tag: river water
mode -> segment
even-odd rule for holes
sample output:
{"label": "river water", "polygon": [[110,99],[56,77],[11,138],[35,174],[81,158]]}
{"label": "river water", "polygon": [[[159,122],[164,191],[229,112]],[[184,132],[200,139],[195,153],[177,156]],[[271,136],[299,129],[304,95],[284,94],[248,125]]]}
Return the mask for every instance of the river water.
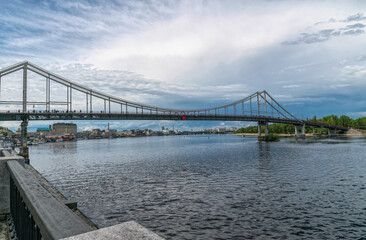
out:
{"label": "river water", "polygon": [[366,236],[366,138],[316,139],[296,140],[291,138],[283,139],[279,142],[258,142],[255,137],[241,137],[230,135],[198,135],[185,137],[177,136],[90,140],[60,143],[50,143],[30,147],[31,164],[46,178],[67,197],[77,200],[79,208],[100,227],[114,225],[125,221],[134,220],[163,237],[170,239],[359,239]]}

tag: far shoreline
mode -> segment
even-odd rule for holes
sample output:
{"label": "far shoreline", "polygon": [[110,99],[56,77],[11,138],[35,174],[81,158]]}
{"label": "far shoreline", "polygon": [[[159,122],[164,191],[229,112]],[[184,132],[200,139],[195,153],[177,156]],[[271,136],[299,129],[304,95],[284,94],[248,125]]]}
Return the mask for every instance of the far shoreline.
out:
{"label": "far shoreline", "polygon": [[[341,134],[332,135],[324,134],[320,135],[318,134],[314,135],[313,133],[307,133],[306,132],[305,137],[312,137],[329,136],[366,136],[366,134],[361,133],[357,133]],[[232,135],[241,136],[258,136],[258,133],[235,133]],[[275,135],[277,135],[281,137],[296,137],[296,135],[294,134],[287,134],[283,133],[279,134],[275,133]],[[262,136],[266,135],[262,133]]]}

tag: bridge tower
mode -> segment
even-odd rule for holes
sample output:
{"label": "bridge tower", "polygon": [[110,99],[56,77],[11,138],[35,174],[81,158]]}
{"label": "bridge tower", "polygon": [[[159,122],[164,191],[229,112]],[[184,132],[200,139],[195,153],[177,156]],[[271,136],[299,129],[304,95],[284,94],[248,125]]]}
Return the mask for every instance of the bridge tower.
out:
{"label": "bridge tower", "polygon": [[[26,116],[24,116],[23,115],[21,126],[21,142],[20,155],[24,157],[26,163],[29,163],[29,150],[27,144],[27,132],[28,120]],[[24,115],[26,115],[27,111],[27,62],[26,62],[23,67],[23,111]]]}

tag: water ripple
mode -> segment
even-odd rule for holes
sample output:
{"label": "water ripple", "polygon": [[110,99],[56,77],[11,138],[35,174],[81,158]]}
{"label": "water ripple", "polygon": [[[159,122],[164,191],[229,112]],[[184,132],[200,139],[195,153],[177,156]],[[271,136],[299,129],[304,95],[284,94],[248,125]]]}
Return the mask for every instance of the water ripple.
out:
{"label": "water ripple", "polygon": [[366,183],[365,138],[304,140],[283,139],[279,142],[271,143],[258,143],[256,139],[250,137],[242,138],[226,135],[220,136],[190,136],[184,139],[180,136],[81,141],[75,142],[46,144],[32,147],[30,153],[32,165],[38,170],[55,186],[67,196],[77,200],[82,211],[101,227],[108,226],[131,220],[136,221],[167,239],[362,239],[366,234]]}

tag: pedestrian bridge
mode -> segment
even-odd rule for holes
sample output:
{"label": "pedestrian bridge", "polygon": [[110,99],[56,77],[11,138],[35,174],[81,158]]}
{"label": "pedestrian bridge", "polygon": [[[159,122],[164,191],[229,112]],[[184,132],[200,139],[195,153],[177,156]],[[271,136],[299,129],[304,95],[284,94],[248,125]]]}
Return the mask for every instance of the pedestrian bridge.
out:
{"label": "pedestrian bridge", "polygon": [[[103,93],[95,89],[91,89],[46,70],[28,61],[25,61],[0,70],[0,94],[1,92],[1,83],[7,80],[6,76],[15,72],[22,71],[22,88],[23,92],[21,100],[14,100],[0,99],[0,105],[4,107],[0,109],[0,121],[43,120],[179,120],[186,121],[184,120],[244,121],[257,122],[261,125],[271,123],[281,123],[292,124],[296,126],[302,126],[306,125],[344,131],[349,129],[346,127],[307,121],[297,118],[289,112],[282,106],[266,91],[258,92],[230,104],[215,107],[200,109],[183,109],[165,108],[149,105],[137,103]],[[29,88],[29,72],[34,73],[44,78],[44,86],[36,86],[40,89],[45,89],[45,98],[40,101],[30,101],[28,98],[28,93],[35,90]],[[66,90],[66,95],[62,101],[51,101],[51,84],[60,86]],[[80,107],[80,94],[84,95],[83,107]],[[95,101],[99,101],[99,105],[93,104]],[[74,107],[76,101],[79,107]],[[77,93],[79,98],[73,97]],[[33,105],[33,109],[28,108]]]}

